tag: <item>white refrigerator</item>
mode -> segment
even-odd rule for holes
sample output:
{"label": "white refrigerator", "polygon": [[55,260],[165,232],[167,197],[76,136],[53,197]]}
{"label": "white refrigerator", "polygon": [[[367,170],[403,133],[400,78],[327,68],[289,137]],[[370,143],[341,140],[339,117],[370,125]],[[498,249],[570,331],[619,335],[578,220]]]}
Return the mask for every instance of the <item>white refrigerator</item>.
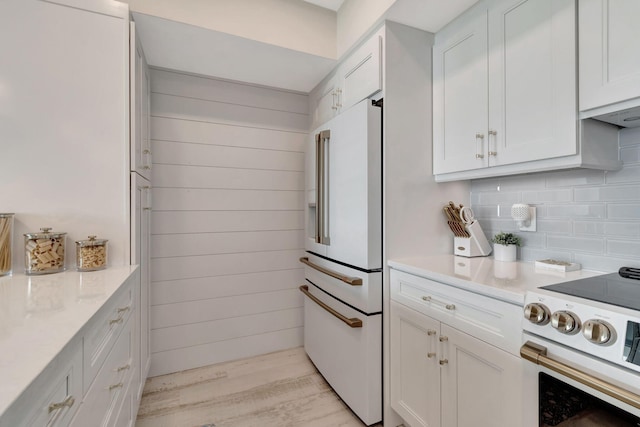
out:
{"label": "white refrigerator", "polygon": [[382,420],[382,143],[382,109],[367,99],[343,112],[312,132],[307,150],[305,223],[306,227],[305,255],[301,260],[305,265],[305,284],[299,288],[305,295],[304,318],[304,343],[307,354],[324,377],[342,399],[360,419],[369,426]]}

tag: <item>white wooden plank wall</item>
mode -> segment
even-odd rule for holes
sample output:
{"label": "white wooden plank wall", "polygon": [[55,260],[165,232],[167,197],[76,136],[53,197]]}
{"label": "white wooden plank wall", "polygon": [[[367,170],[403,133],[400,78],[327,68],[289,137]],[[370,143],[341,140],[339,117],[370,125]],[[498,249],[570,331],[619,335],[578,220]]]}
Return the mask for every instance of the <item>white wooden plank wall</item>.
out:
{"label": "white wooden plank wall", "polygon": [[151,286],[151,376],[159,375],[302,345],[303,299],[297,288],[305,280],[298,258],[303,254],[304,147],[309,123],[307,95],[159,70],[151,70],[151,127],[153,162],[153,186]]}

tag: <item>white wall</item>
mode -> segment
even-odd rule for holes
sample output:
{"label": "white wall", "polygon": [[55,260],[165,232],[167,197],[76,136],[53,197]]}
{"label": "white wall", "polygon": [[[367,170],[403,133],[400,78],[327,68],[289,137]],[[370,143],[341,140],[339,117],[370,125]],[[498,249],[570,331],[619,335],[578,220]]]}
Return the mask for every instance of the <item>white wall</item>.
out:
{"label": "white wall", "polygon": [[132,11],[160,17],[265,43],[332,59],[336,59],[336,13],[301,1],[281,0],[179,0],[119,0],[128,2]]}
{"label": "white wall", "polygon": [[151,376],[182,370],[302,345],[303,299],[298,287],[303,281],[303,271],[298,259],[303,253],[304,146],[308,129],[307,96],[249,85],[156,70],[152,70],[151,125],[153,160],[153,188],[151,286],[151,331],[152,354]]}
{"label": "white wall", "polygon": [[337,18],[337,57],[339,58],[346,52],[366,33],[371,30],[375,23],[380,20],[383,15],[396,0],[346,0],[338,11]]}
{"label": "white wall", "polygon": [[[109,240],[109,265],[128,265],[129,261],[128,56],[128,12],[125,4],[112,8],[113,15],[89,12],[46,2],[14,0],[0,1],[0,148],[0,212],[15,212],[13,255],[14,272],[24,272],[24,232],[38,232],[41,227],[52,227],[54,232],[67,232],[66,267],[75,269],[75,241],[95,235]],[[96,6],[87,2],[86,7]]]}

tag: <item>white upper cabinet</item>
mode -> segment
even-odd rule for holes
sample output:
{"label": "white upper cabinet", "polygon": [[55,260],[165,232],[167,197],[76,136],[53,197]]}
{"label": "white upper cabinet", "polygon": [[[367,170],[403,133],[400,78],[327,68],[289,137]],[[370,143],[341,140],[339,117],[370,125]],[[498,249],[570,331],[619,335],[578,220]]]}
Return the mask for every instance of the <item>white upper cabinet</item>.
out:
{"label": "white upper cabinet", "polygon": [[312,114],[312,128],[318,127],[332,118],[364,99],[372,96],[382,90],[382,68],[383,30],[380,30],[367,39],[355,50],[346,57],[333,72],[317,87],[310,93],[310,110]]}
{"label": "white upper cabinet", "polygon": [[640,97],[640,52],[637,47],[637,42],[640,38],[640,27],[637,22],[640,15],[640,2],[636,0],[580,0],[579,9],[580,102],[580,110],[584,111]]}
{"label": "white upper cabinet", "polygon": [[148,180],[151,180],[151,171],[152,165],[150,135],[150,87],[149,70],[143,50],[135,30],[135,23],[131,22],[130,39],[131,68],[130,73],[130,95],[132,120],[131,121],[131,170],[139,174]]}
{"label": "white upper cabinet", "polygon": [[[434,110],[434,173],[438,181],[477,178],[573,167],[618,168],[617,153],[617,128],[602,124],[597,138],[585,138],[598,146],[594,148],[581,140],[584,132],[599,125],[577,123],[576,0],[484,0],[436,34],[433,52]],[[602,159],[593,161],[595,151],[606,154]]]}

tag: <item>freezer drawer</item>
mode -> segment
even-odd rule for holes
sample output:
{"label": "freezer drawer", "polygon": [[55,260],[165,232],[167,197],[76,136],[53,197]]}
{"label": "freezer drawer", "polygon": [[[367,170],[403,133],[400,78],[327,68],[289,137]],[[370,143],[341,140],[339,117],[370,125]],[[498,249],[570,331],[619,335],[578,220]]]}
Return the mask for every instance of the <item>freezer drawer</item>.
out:
{"label": "freezer drawer", "polygon": [[[300,289],[307,294],[305,298],[304,313],[305,350],[319,371],[336,392],[358,417],[368,425],[381,421],[382,416],[381,341],[381,314],[367,316],[338,301],[309,283]],[[345,319],[339,319],[336,315],[341,315]]]}
{"label": "freezer drawer", "polygon": [[382,312],[382,272],[372,272],[368,273],[336,263],[326,259],[308,253],[299,260],[305,264],[305,278],[312,283],[340,300],[368,314]]}

